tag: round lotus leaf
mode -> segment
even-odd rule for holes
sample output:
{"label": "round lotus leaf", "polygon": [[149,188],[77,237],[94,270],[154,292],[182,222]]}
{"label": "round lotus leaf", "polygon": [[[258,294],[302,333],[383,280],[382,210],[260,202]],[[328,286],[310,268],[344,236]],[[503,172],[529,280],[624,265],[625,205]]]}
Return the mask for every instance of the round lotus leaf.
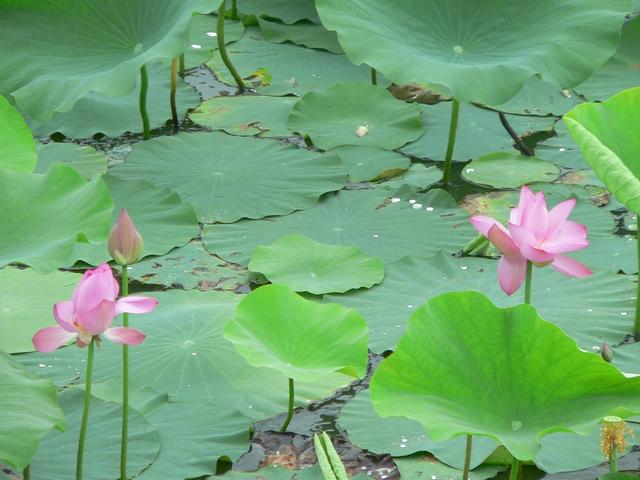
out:
{"label": "round lotus leaf", "polygon": [[0,421],[2,425],[0,432],[0,461],[20,470],[29,465],[41,439],[54,427],[61,430],[66,428],[66,423],[64,415],[58,403],[56,388],[49,380],[41,379],[30,373],[8,355],[0,351]]}
{"label": "round lotus leaf", "polygon": [[72,167],[86,179],[88,180],[92,179],[94,175],[102,175],[106,173],[108,164],[107,159],[104,153],[96,150],[90,146],[79,145],[74,143],[63,143],[51,142],[46,144],[41,144],[37,145],[38,163],[35,170],[36,173],[45,173],[51,164],[57,163],[66,164]]}
{"label": "round lotus leaf", "polygon": [[320,20],[316,11],[314,0],[296,0],[294,3],[287,0],[271,0],[267,3],[262,0],[238,0],[237,4],[239,12],[245,15],[263,16],[280,20],[286,24],[294,24],[302,20],[306,20],[314,23],[319,24]]}
{"label": "round lotus leaf", "polygon": [[475,237],[474,229],[470,226],[466,213],[458,207],[455,201],[448,193],[441,190],[430,191],[419,201],[408,202],[402,201],[393,202],[384,192],[372,190],[353,190],[325,196],[318,206],[285,216],[275,217],[257,221],[242,221],[231,224],[215,224],[203,228],[203,241],[207,250],[230,262],[246,265],[257,245],[270,243],[286,235],[298,233],[322,243],[336,245],[355,245],[368,255],[380,258],[385,263],[394,261],[406,255],[432,256],[440,249],[453,253],[458,251],[470,240]]}
{"label": "round lotus leaf", "polygon": [[247,136],[276,137],[286,137],[291,135],[287,127],[287,123],[290,112],[297,100],[295,97],[246,96],[220,96],[206,100],[188,115],[193,122],[216,130],[222,130],[232,135]]}
{"label": "round lotus leaf", "polygon": [[242,218],[260,218],[270,215],[285,215],[295,210],[308,208],[316,204],[321,194],[341,189],[346,184],[346,172],[340,160],[334,155],[313,152],[288,145],[231,136],[217,132],[208,133],[198,132],[156,138],[135,145],[125,163],[112,169],[113,176],[128,180],[147,180],[155,185],[171,189],[193,205],[201,222],[233,222]]}
{"label": "round lotus leaf", "polygon": [[[196,67],[205,63],[211,58],[213,51],[218,50],[217,35],[217,15],[209,15],[195,14],[192,19],[190,28],[188,46],[184,53],[185,68],[188,69]],[[224,36],[225,44],[237,41],[243,36],[245,30],[244,26],[241,22],[225,18],[224,25]]]}
{"label": "round lotus leaf", "polygon": [[640,140],[636,134],[640,129],[640,87],[623,91],[603,103],[586,103],[579,105],[563,117],[572,137],[580,147],[584,157],[612,194],[633,212],[640,213],[640,163],[636,161],[640,148]]}
{"label": "round lotus leaf", "polygon": [[379,86],[358,84],[340,84],[321,92],[311,92],[306,94],[294,107],[289,117],[288,128],[292,131],[310,138],[314,145],[324,150],[343,145],[373,146],[388,149],[398,148],[418,138],[424,132],[420,117],[420,109],[418,105],[405,103],[398,100],[385,89]]}
{"label": "round lotus leaf", "polygon": [[[441,0],[405,0],[398,2],[383,0],[317,0],[317,8],[322,22],[328,29],[337,31],[340,43],[351,60],[358,65],[365,63],[378,70],[395,83],[425,82],[446,87],[453,97],[461,101],[500,104],[512,98],[533,74],[562,88],[569,88],[584,81],[615,52],[625,14],[629,11],[629,0],[613,0],[604,4],[597,0],[562,1],[548,0],[538,3],[533,10],[526,0],[506,3],[502,0],[484,0],[477,2]],[[528,15],[521,15],[524,8]]]}
{"label": "round lotus leaf", "polygon": [[[177,57],[183,50],[188,40],[190,18],[194,12],[210,11],[220,5],[220,0],[191,0],[180,2],[161,0],[150,2],[143,0],[114,0],[106,2],[99,0],[64,1],[52,3],[35,0],[18,0],[0,2],[0,41],[6,53],[0,61],[0,66],[5,73],[0,81],[0,93],[12,96],[21,110],[35,120],[46,122],[53,112],[66,112],[71,110],[76,102],[91,92],[115,96],[128,94],[134,89],[141,65],[156,59]],[[50,45],[56,45],[55,51],[51,51]]]}
{"label": "round lotus leaf", "polygon": [[338,371],[361,378],[365,375],[368,357],[367,342],[367,325],[356,311],[334,304],[322,304],[304,298],[286,286],[273,284],[260,287],[243,298],[236,308],[234,316],[224,327],[224,336],[246,360],[252,366],[272,369],[295,381],[312,382]]}
{"label": "round lotus leaf", "polygon": [[382,281],[384,274],[384,267],[380,260],[363,254],[358,247],[350,246],[330,245],[316,242],[298,233],[280,238],[268,246],[258,246],[253,253],[249,266],[250,271],[262,273],[272,283],[283,284],[298,292],[307,292],[318,295],[333,292],[341,293],[356,288],[368,288]]}
{"label": "round lotus leaf", "polygon": [[4,97],[0,94],[0,142],[2,145],[2,150],[0,153],[0,167],[21,172],[32,172],[36,166],[37,160],[36,147],[31,130],[22,117]]}
{"label": "round lotus leaf", "polygon": [[109,232],[113,205],[107,187],[99,176],[87,183],[73,168],[62,165],[52,165],[45,174],[29,174],[0,169],[0,189],[3,193],[3,207],[0,213],[0,223],[3,227],[3,234],[0,238],[0,265],[11,263],[19,263],[30,266],[43,273],[65,265],[71,254],[75,241],[90,241],[95,242],[105,240]]}
{"label": "round lotus leaf", "polygon": [[330,153],[338,155],[342,162],[346,167],[349,173],[349,179],[354,182],[382,180],[399,174],[407,170],[411,164],[410,159],[396,152],[382,149],[377,147],[345,145],[331,149]]}
{"label": "round lotus leaf", "polygon": [[[426,478],[431,479],[464,480],[463,471],[438,462],[428,455],[415,455],[393,459],[396,464],[402,480],[422,480]],[[487,465],[476,468],[469,472],[469,480],[483,480],[495,478],[498,473],[507,469],[503,466],[491,466]],[[464,456],[464,451],[460,453]]]}
{"label": "round lotus leaf", "polygon": [[462,177],[466,180],[473,183],[490,186],[496,188],[514,188],[534,182],[551,182],[557,180],[560,175],[560,168],[554,164],[535,157],[528,157],[515,152],[499,152],[488,154],[474,160],[464,167],[462,171]]}
{"label": "round lotus leaf", "polygon": [[262,17],[258,17],[257,22],[265,39],[271,42],[278,43],[289,42],[310,48],[314,48],[326,50],[333,53],[343,53],[342,49],[337,39],[335,32],[328,31],[323,26],[307,22],[303,22],[290,25],[276,21],[268,20]]}
{"label": "round lotus leaf", "polygon": [[442,171],[436,165],[426,166],[420,163],[413,163],[406,172],[377,184],[377,188],[384,191],[393,192],[392,194],[396,196],[407,196],[402,194],[403,191],[411,192],[408,196],[415,197],[417,191],[424,190],[442,180]]}
{"label": "round lotus leaf", "polygon": [[405,416],[421,423],[427,433],[437,440],[445,440],[461,434],[485,435],[496,439],[519,460],[533,460],[540,449],[539,438],[555,431],[570,431],[587,435],[591,423],[611,414],[626,416],[640,411],[640,378],[627,378],[614,366],[604,361],[599,355],[580,350],[572,339],[558,327],[542,319],[531,305],[521,305],[500,309],[480,292],[467,291],[447,293],[431,299],[411,316],[407,332],[400,341],[394,354],[383,361],[374,374],[371,383],[371,396],[376,411],[382,416]]}

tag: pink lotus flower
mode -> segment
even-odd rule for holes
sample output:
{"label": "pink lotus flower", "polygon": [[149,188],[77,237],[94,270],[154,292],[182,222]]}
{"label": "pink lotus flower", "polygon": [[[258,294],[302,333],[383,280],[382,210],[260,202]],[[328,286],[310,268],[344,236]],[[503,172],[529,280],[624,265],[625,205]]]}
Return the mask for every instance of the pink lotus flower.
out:
{"label": "pink lotus flower", "polygon": [[587,234],[585,225],[566,220],[576,204],[575,198],[565,201],[555,206],[551,211],[547,210],[546,201],[542,192],[534,193],[527,187],[523,185],[518,206],[511,210],[508,229],[493,218],[481,215],[472,216],[470,220],[474,227],[489,239],[503,255],[499,261],[498,270],[499,283],[504,292],[510,295],[519,289],[525,278],[528,260],[539,266],[549,265],[564,275],[576,277],[584,277],[593,273],[588,268],[571,258],[560,254],[587,248],[589,244],[586,238]]}
{"label": "pink lotus flower", "polygon": [[133,328],[121,327],[109,328],[115,316],[123,312],[136,313],[145,313],[154,309],[158,302],[152,298],[136,296],[129,296],[115,300],[119,292],[119,286],[113,275],[111,268],[105,263],[93,270],[87,270],[74,291],[71,301],[62,301],[54,304],[53,313],[58,325],[39,330],[34,336],[32,341],[37,350],[43,352],[51,352],[75,338],[78,347],[85,347],[91,342],[92,338],[101,335],[105,338],[119,344],[136,345],[141,343],[145,337],[143,333]]}
{"label": "pink lotus flower", "polygon": [[113,259],[120,265],[130,265],[135,263],[141,256],[143,249],[143,238],[136,229],[134,224],[127,212],[126,209],[122,209],[120,213],[117,221],[108,238],[108,250]]}

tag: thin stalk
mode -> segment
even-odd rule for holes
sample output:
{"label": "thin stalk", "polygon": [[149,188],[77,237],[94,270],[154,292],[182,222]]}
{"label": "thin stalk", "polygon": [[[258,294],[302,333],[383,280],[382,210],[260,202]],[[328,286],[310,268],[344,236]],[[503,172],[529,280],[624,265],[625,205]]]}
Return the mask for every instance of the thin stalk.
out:
{"label": "thin stalk", "polygon": [[293,415],[294,405],[294,380],[289,377],[289,399],[288,414],[279,432],[286,432]]}
{"label": "thin stalk", "polygon": [[611,473],[618,473],[617,464],[617,449],[615,445],[611,447],[611,453],[609,458],[610,472]]}
{"label": "thin stalk", "polygon": [[238,20],[237,1],[238,0],[232,0],[230,14],[230,19],[234,20]]}
{"label": "thin stalk", "polygon": [[175,129],[178,129],[179,123],[176,102],[177,76],[177,66],[178,60],[173,57],[171,65],[171,80],[170,99],[170,103],[172,115],[172,119]]}
{"label": "thin stalk", "polygon": [[445,159],[443,178],[443,183],[446,187],[449,184],[452,166],[452,160],[454,151],[458,122],[460,102],[453,98],[452,105],[449,135]]}
{"label": "thin stalk", "polygon": [[525,298],[524,302],[527,304],[531,304],[531,295],[532,273],[532,269],[533,265],[531,261],[527,261],[526,273],[525,284]]}
{"label": "thin stalk", "polygon": [[499,117],[502,125],[514,141],[520,151],[526,156],[534,156],[534,152],[526,145],[520,137],[511,126],[505,116],[503,112],[498,112]]}
{"label": "thin stalk", "polygon": [[30,480],[30,465],[27,465],[23,470],[23,480]]}
{"label": "thin stalk", "polygon": [[239,89],[239,93],[243,93],[245,90],[245,86],[242,79],[231,62],[227,52],[224,37],[224,27],[226,0],[223,0],[218,10],[217,25],[217,41],[220,54],[225,65],[234,79]]}
{"label": "thin stalk", "polygon": [[511,467],[509,478],[509,480],[518,480],[519,472],[520,468],[520,464],[519,460],[514,457]]}
{"label": "thin stalk", "polygon": [[179,73],[180,77],[184,78],[185,74],[185,55],[183,52],[179,57]]}
{"label": "thin stalk", "polygon": [[466,443],[465,460],[463,474],[463,480],[469,480],[470,476],[470,468],[472,448],[472,435],[467,435],[466,439]]}
{"label": "thin stalk", "polygon": [[637,257],[638,265],[637,284],[636,303],[636,307],[634,325],[633,330],[634,338],[636,341],[640,340],[640,234],[637,237]]}
{"label": "thin stalk", "polygon": [[377,79],[377,70],[372,67],[371,68],[371,81],[372,85],[376,85],[378,84]]}
{"label": "thin stalk", "polygon": [[142,65],[140,69],[141,80],[139,102],[139,107],[143,125],[143,137],[146,141],[150,136],[150,131],[148,114],[146,106],[147,99],[148,81],[148,76],[147,72],[146,65]]}
{"label": "thin stalk", "polygon": [[[122,409],[121,446],[120,473],[120,480],[127,480],[127,455],[128,433],[129,401],[129,379],[128,356],[128,345],[123,345],[123,369],[122,373],[123,383],[122,387],[123,391],[122,402]],[[121,275],[121,294],[123,297],[128,295],[128,270],[127,265],[123,265]],[[122,323],[124,327],[128,327],[129,323],[128,313],[122,313]]]}
{"label": "thin stalk", "polygon": [[77,453],[76,472],[76,480],[82,480],[83,474],[83,461],[85,440],[90,404],[92,379],[92,375],[94,354],[94,340],[93,337],[88,346],[88,353],[85,379],[86,380],[83,407],[83,411],[80,429],[80,433]]}

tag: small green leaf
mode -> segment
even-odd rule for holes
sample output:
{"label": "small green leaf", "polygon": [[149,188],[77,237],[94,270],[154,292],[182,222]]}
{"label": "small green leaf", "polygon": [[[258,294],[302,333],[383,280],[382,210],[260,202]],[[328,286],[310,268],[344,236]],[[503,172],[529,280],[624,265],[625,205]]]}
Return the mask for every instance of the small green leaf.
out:
{"label": "small green leaf", "polygon": [[557,180],[560,174],[560,169],[554,164],[535,157],[528,157],[515,152],[500,152],[488,154],[474,160],[465,166],[462,171],[462,176],[467,181],[496,188],[516,188],[520,186],[536,182],[551,182]]}

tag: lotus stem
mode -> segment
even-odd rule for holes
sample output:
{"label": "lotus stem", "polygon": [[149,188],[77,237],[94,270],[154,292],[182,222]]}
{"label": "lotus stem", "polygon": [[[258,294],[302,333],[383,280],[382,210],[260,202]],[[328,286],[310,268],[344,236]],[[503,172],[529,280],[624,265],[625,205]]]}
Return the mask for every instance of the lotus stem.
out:
{"label": "lotus stem", "polygon": [[[120,480],[127,480],[127,460],[128,428],[129,406],[129,379],[128,356],[128,345],[124,344],[122,352],[123,365],[122,376],[123,381],[122,388],[123,393],[122,400],[122,416],[121,439]],[[128,269],[127,265],[123,265],[121,275],[121,296],[128,296]],[[128,313],[122,313],[122,323],[124,327],[128,327],[129,323]]]}
{"label": "lotus stem", "polygon": [[177,76],[177,66],[178,60],[173,57],[171,65],[171,80],[170,103],[173,123],[176,130],[178,129],[179,123],[176,102]]}
{"label": "lotus stem", "polygon": [[372,67],[371,68],[371,81],[372,85],[376,85],[378,84],[377,79],[377,70]]}
{"label": "lotus stem", "polygon": [[526,156],[534,156],[534,152],[525,144],[521,138],[510,125],[503,112],[498,112],[499,117],[502,125],[514,141],[518,149]]}
{"label": "lotus stem", "polygon": [[470,468],[472,448],[472,435],[466,435],[466,443],[465,460],[463,474],[463,480],[469,480],[470,476]]}
{"label": "lotus stem", "polygon": [[146,141],[150,136],[149,120],[146,105],[147,100],[148,80],[148,76],[147,72],[146,65],[142,65],[140,69],[141,80],[139,102],[139,107],[143,125],[143,137]]}
{"label": "lotus stem", "polygon": [[524,299],[525,304],[531,304],[531,291],[532,275],[532,271],[533,263],[527,259],[526,273],[525,282],[525,301]]}
{"label": "lotus stem", "polygon": [[289,398],[288,413],[286,418],[279,432],[286,432],[287,429],[293,416],[294,404],[294,380],[291,378],[288,379],[289,385]]}
{"label": "lotus stem", "polygon": [[611,449],[610,458],[609,456],[610,473],[618,473],[617,464],[617,450],[615,446],[614,445]]}
{"label": "lotus stem", "polygon": [[444,187],[448,185],[450,181],[453,154],[455,145],[458,122],[460,102],[453,98],[452,105],[451,116],[449,134],[448,143],[445,158],[443,178]]}
{"label": "lotus stem", "polygon": [[231,62],[227,52],[224,37],[224,24],[225,16],[226,0],[222,0],[221,4],[218,11],[217,24],[217,42],[221,57],[225,65],[234,79],[238,87],[239,93],[243,93],[245,90],[245,86],[241,77]]}
{"label": "lotus stem", "polygon": [[183,52],[179,57],[179,73],[180,77],[184,78],[185,74],[185,55]]}
{"label": "lotus stem", "polygon": [[509,480],[518,480],[520,467],[520,463],[519,460],[514,457],[511,467],[509,478]]}
{"label": "lotus stem", "polygon": [[30,480],[30,465],[27,465],[23,470],[23,480]]}
{"label": "lotus stem", "polygon": [[77,454],[76,471],[76,480],[82,480],[83,474],[83,461],[85,441],[88,420],[90,405],[91,394],[92,376],[94,353],[94,345],[95,341],[93,337],[88,346],[87,363],[85,379],[86,379],[83,405],[83,409]]}
{"label": "lotus stem", "polygon": [[238,20],[237,1],[238,0],[232,0],[230,14],[230,19],[234,20]]}
{"label": "lotus stem", "polygon": [[640,235],[637,235],[637,241],[636,239],[637,247],[637,254],[638,268],[637,281],[636,304],[635,318],[634,322],[633,331],[634,338],[636,341],[640,340]]}

